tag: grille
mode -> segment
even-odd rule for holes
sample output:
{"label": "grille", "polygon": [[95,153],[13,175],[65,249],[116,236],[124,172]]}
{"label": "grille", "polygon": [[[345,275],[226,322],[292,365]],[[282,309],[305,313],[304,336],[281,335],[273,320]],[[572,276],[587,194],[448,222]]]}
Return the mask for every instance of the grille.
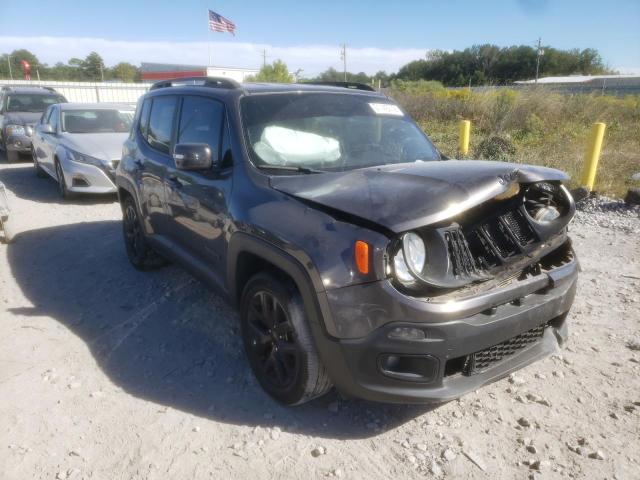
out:
{"label": "grille", "polygon": [[447,231],[445,237],[454,275],[459,276],[464,275],[469,276],[499,266],[506,260],[523,252],[524,247],[534,243],[537,238],[534,231],[522,212],[518,209],[514,209],[488,219],[467,229],[458,229]]}
{"label": "grille", "polygon": [[471,276],[477,273],[478,267],[472,255],[462,230],[458,228],[445,233],[445,237],[452,266],[453,274],[457,277],[462,275]]}
{"label": "grille", "polygon": [[464,362],[462,373],[467,376],[479,373],[507,358],[521,351],[527,347],[537,342],[542,336],[547,325],[543,324],[522,334],[516,336],[510,339],[481,351],[466,356]]}
{"label": "grille", "polygon": [[500,218],[520,246],[524,246],[534,242],[535,240],[535,234],[531,226],[526,219],[520,210],[513,210],[501,216]]}

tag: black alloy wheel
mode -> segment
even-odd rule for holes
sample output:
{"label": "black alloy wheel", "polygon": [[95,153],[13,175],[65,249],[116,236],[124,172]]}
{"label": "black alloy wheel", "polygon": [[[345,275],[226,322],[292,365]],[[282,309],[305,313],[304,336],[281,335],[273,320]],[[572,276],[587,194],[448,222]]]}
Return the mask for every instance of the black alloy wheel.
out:
{"label": "black alloy wheel", "polygon": [[255,359],[264,376],[276,390],[286,390],[295,381],[299,364],[299,354],[295,340],[295,333],[293,327],[286,311],[272,292],[265,290],[258,290],[250,300],[247,320],[248,332],[250,339],[250,353]]}

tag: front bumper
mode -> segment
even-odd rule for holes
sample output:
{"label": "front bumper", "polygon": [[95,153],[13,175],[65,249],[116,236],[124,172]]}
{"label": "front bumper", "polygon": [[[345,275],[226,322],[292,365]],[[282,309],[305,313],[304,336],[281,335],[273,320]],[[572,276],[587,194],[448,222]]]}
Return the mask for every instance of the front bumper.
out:
{"label": "front bumper", "polygon": [[[347,394],[371,400],[392,403],[427,403],[448,401],[496,380],[558,350],[567,338],[566,315],[574,300],[577,285],[578,263],[575,258],[567,264],[506,288],[493,290],[469,299],[441,304],[431,303],[401,294],[387,281],[348,287],[327,292],[328,302],[336,328],[344,327],[346,318],[335,318],[336,311],[351,318],[351,324],[363,331],[368,320],[369,332],[359,338],[336,338],[326,335],[316,336],[320,353],[338,389]],[[544,334],[480,371],[464,374],[455,367],[479,352],[488,352],[539,328],[544,325]],[[392,338],[388,334],[399,327],[407,327],[424,331],[424,338],[419,340]],[[408,364],[411,371],[415,358],[422,362],[420,369],[423,376],[407,375],[401,370]],[[390,356],[401,361],[400,371],[388,371],[386,362]]]}
{"label": "front bumper", "polygon": [[101,168],[93,165],[77,162],[66,158],[60,161],[64,172],[64,178],[68,191],[76,193],[99,194],[109,194],[116,193],[117,189],[114,183],[115,171],[107,167]]}
{"label": "front bumper", "polygon": [[15,151],[23,153],[27,153],[31,151],[31,147],[32,143],[31,137],[24,135],[11,135],[7,137],[6,144],[6,149],[9,151]]}

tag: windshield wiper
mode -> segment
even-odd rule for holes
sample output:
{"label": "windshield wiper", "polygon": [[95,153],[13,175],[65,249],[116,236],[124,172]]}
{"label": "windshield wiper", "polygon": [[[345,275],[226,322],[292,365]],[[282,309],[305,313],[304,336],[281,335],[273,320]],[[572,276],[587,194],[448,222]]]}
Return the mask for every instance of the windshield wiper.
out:
{"label": "windshield wiper", "polygon": [[264,170],[276,170],[296,172],[299,173],[306,174],[327,173],[322,170],[312,169],[307,167],[299,166],[279,165],[261,164],[256,166],[256,168]]}

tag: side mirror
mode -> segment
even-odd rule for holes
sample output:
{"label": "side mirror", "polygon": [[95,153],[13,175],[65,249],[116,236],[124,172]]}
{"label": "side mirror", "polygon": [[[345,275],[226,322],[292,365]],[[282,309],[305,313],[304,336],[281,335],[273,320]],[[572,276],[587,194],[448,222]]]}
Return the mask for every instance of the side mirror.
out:
{"label": "side mirror", "polygon": [[177,144],[174,149],[173,157],[177,169],[184,170],[210,170],[214,163],[213,158],[214,156],[210,147],[208,144],[200,143],[186,143],[182,144]]}
{"label": "side mirror", "polygon": [[48,134],[54,134],[56,133],[52,125],[48,124],[42,124],[40,128],[41,133]]}

